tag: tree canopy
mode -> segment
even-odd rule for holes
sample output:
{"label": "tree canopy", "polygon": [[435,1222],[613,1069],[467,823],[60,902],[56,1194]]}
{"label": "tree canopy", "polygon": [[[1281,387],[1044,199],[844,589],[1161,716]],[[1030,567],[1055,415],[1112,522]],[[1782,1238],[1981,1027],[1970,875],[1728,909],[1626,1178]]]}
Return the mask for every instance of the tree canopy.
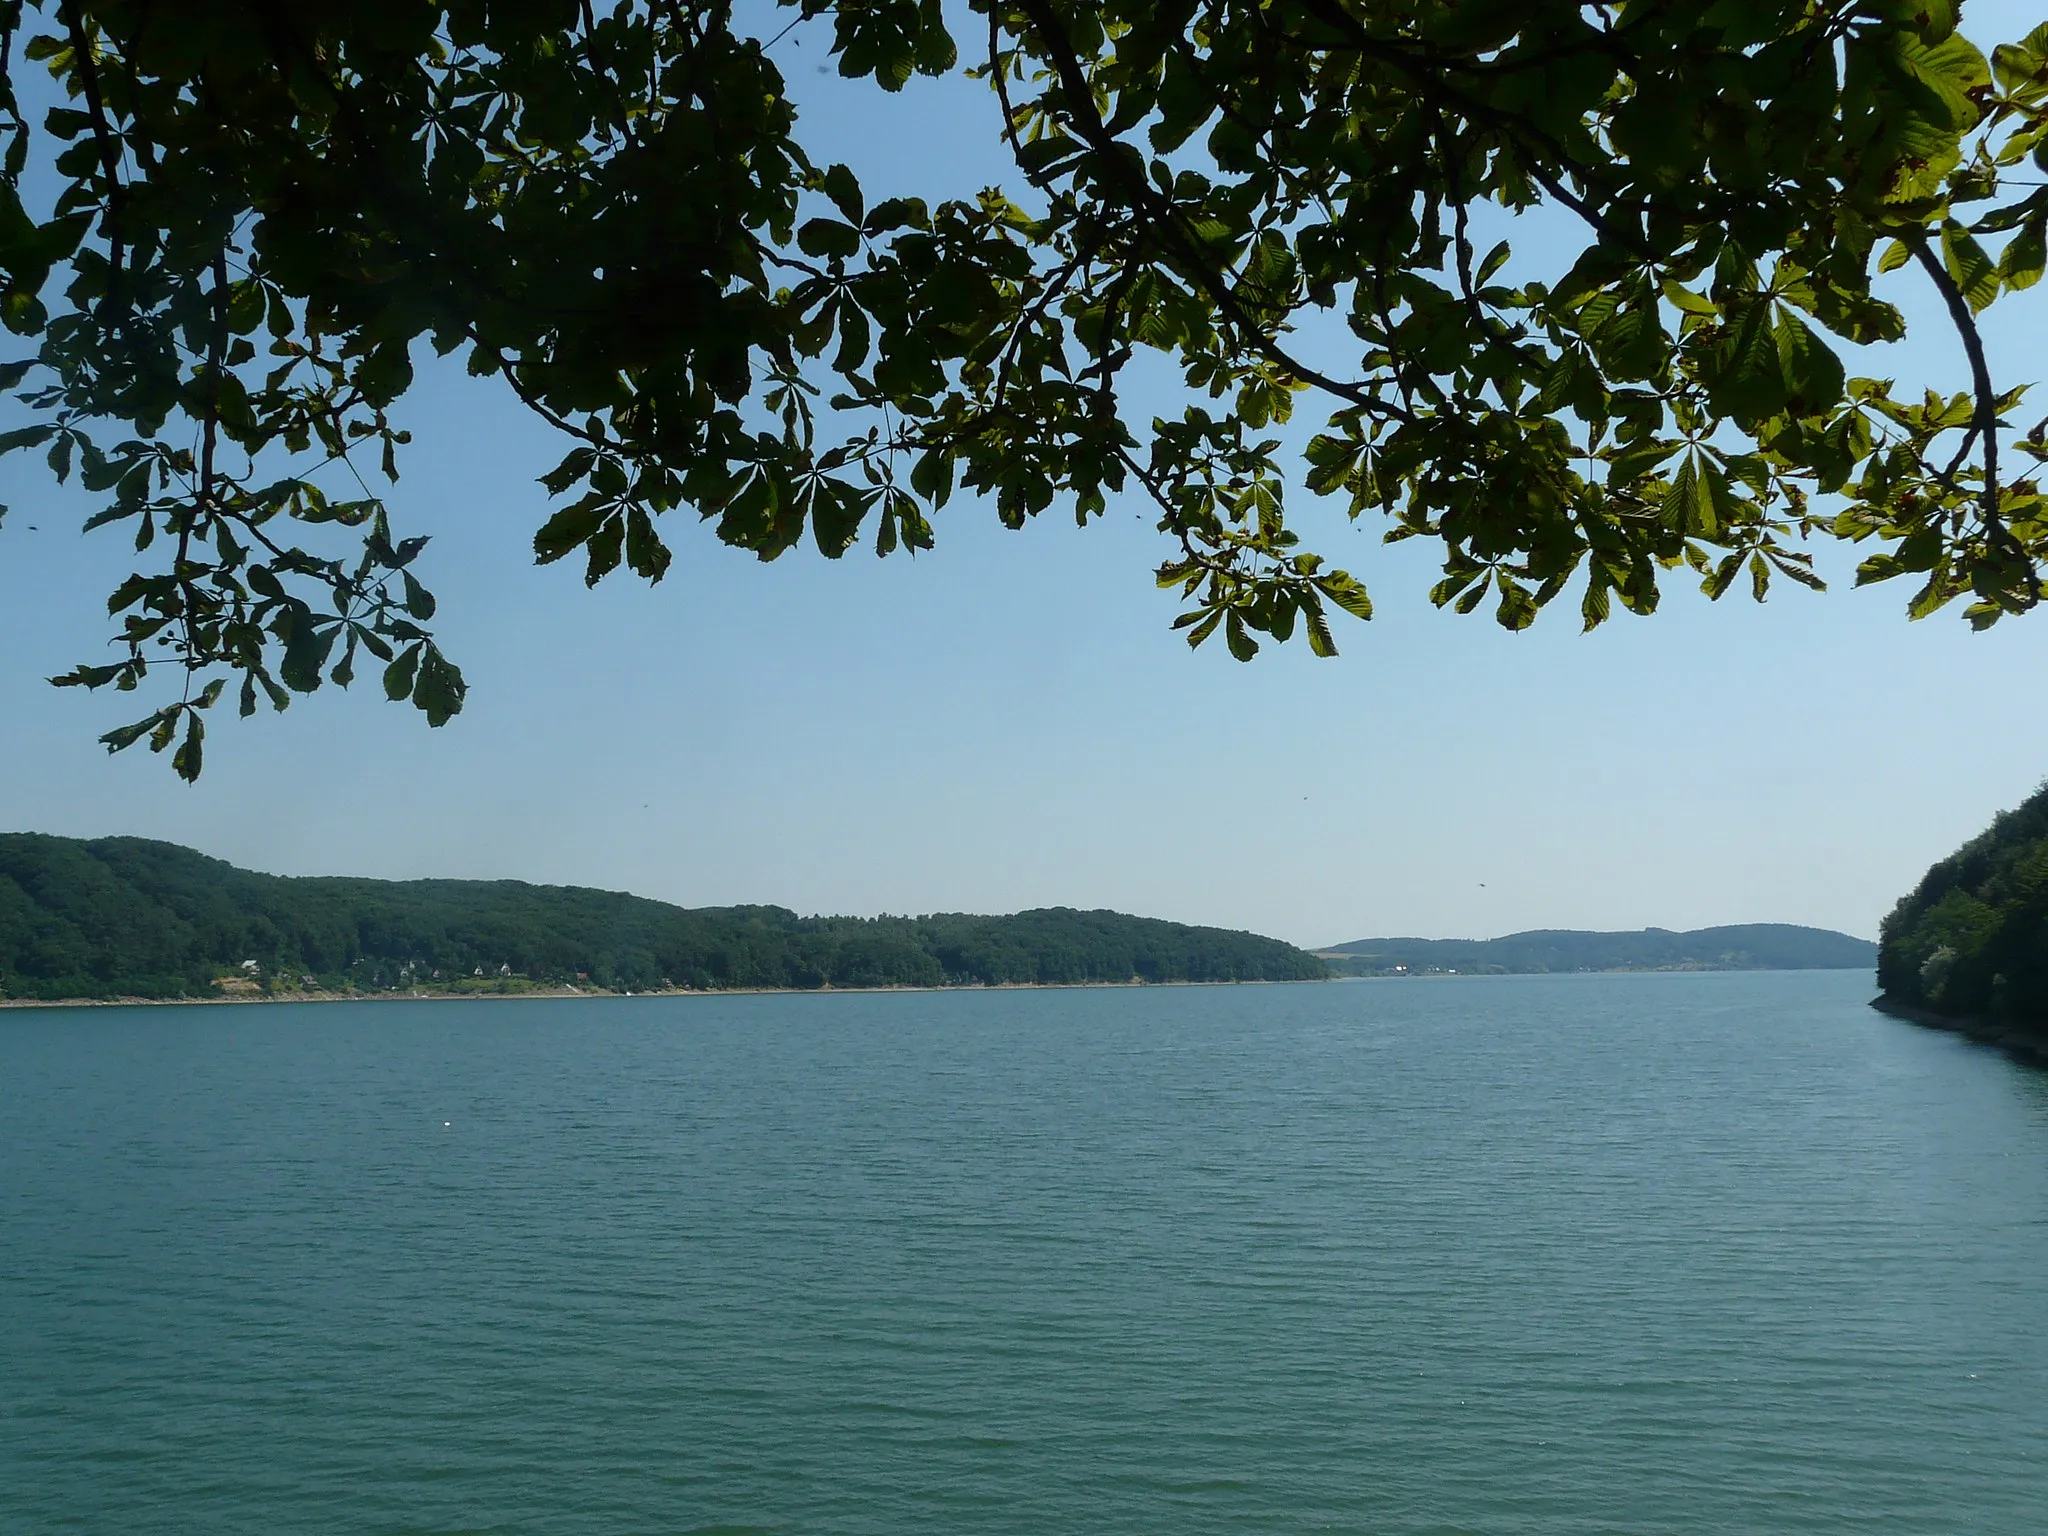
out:
{"label": "tree canopy", "polygon": [[2038,1046],[2048,1041],[2048,784],[2015,808],[1997,815],[1987,829],[1930,868],[1913,891],[1902,897],[1883,923],[1877,976],[1885,997],[1896,1004],[1933,1011],[1947,1017],[2015,1026]]}
{"label": "tree canopy", "polygon": [[536,984],[627,990],[1322,980],[1329,972],[1317,958],[1276,939],[1114,913],[1053,908],[1002,916],[803,917],[777,906],[687,909],[622,893],[501,881],[287,878],[246,871],[175,845],[134,838],[92,840],[0,833],[0,998],[217,997],[222,976],[244,987],[358,993],[530,990]]}
{"label": "tree canopy", "polygon": [[[1986,364],[1979,316],[2048,262],[2048,27],[1985,54],[1958,31],[1958,0],[785,0],[744,5],[647,0],[0,0],[0,318],[28,351],[0,368],[23,424],[2,436],[105,499],[88,524],[127,531],[140,563],[110,598],[116,652],[56,681],[136,691],[167,670],[169,694],[104,740],[170,750],[180,774],[200,772],[204,714],[233,685],[245,715],[378,664],[385,691],[442,723],[462,707],[464,681],[435,641],[419,533],[397,526],[372,482],[395,477],[406,434],[392,423],[422,343],[503,384],[564,438],[535,554],[660,580],[681,513],[768,560],[808,537],[826,554],[927,548],[949,499],[971,492],[1013,528],[1055,508],[1085,520],[1130,497],[1155,509],[1187,636],[1249,660],[1266,637],[1333,653],[1332,610],[1370,617],[1364,585],[1305,547],[1290,520],[1290,484],[1443,550],[1433,601],[1519,628],[1568,591],[1585,626],[1653,609],[1671,572],[1723,591],[1817,580],[1805,539],[1866,542],[1858,581],[1910,578],[1916,617],[1958,600],[1979,627],[2039,603],[2048,526],[2032,466],[2048,449]],[[805,135],[775,58],[788,28],[827,33],[839,72],[886,92],[958,70],[983,81],[1015,177],[970,199],[875,198]],[[1899,338],[1906,322],[1872,281],[1904,265],[1933,289],[1970,367],[1971,388],[1949,397],[1848,374],[1839,346]],[[1576,225],[1576,257],[1542,279],[1510,281],[1509,216],[1543,205]]]}

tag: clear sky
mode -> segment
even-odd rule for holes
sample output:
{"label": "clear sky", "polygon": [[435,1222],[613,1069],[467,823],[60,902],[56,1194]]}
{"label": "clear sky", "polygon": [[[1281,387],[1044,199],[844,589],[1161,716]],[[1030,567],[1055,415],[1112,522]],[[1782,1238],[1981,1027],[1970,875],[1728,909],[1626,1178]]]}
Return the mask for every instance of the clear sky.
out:
{"label": "clear sky", "polygon": [[[534,479],[562,449],[496,385],[430,366],[402,412],[417,437],[390,501],[406,528],[435,536],[424,559],[446,644],[472,682],[467,712],[440,732],[369,685],[297,701],[285,717],[215,718],[204,780],[188,789],[143,750],[108,758],[93,737],[138,713],[133,699],[50,689],[42,679],[100,652],[104,595],[133,562],[119,534],[78,535],[78,508],[17,461],[4,469],[0,564],[0,827],[80,835],[152,835],[276,873],[505,877],[606,886],[693,905],[772,901],[807,912],[1001,911],[1064,903],[1251,928],[1310,944],[1389,934],[1489,936],[1528,927],[1685,927],[1743,921],[1802,921],[1866,935],[1926,866],[2048,776],[2048,616],[2009,622],[1980,637],[1949,615],[1909,625],[1903,586],[1851,592],[1839,557],[1834,591],[1710,604],[1679,582],[1659,615],[1580,636],[1572,603],[1518,636],[1429,608],[1427,550],[1379,545],[1379,528],[1318,521],[1322,549],[1368,582],[1380,612],[1369,626],[1339,619],[1340,659],[1316,662],[1298,643],[1240,666],[1217,644],[1194,654],[1167,628],[1176,608],[1150,581],[1163,544],[1135,500],[1084,531],[1059,515],[1014,535],[967,499],[947,507],[933,554],[827,563],[806,548],[766,567],[672,518],[677,563],[658,589],[620,575],[587,592],[575,562],[537,569],[526,552],[547,501]],[[1003,171],[979,86],[924,83],[892,103],[818,72],[818,43],[793,36],[780,50],[823,157],[848,159],[875,187],[965,192]],[[2002,300],[1995,358],[2008,380],[2046,373],[2042,303]],[[1961,387],[1953,340],[1929,334],[1862,366],[1903,380]],[[1975,4],[1968,29],[1985,44],[2027,29],[2032,7]]]}

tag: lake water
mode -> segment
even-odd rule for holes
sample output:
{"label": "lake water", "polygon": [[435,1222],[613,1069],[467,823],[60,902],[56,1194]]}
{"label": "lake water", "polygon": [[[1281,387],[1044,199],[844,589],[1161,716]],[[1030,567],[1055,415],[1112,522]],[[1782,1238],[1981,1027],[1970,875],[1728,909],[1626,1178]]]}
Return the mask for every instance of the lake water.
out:
{"label": "lake water", "polygon": [[0,1012],[0,1531],[200,1533],[1152,1533],[2025,1533],[2048,1525],[2048,1072],[1869,1011],[1864,973],[1513,978],[1228,988]]}

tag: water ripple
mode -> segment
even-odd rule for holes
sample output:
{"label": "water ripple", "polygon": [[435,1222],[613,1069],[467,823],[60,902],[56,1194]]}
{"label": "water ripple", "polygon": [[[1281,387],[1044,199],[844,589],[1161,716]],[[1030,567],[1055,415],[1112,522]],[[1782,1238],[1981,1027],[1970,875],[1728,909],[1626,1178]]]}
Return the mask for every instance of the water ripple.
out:
{"label": "water ripple", "polygon": [[1869,1012],[1862,975],[1491,978],[1270,988],[43,1012],[0,1015],[0,1531],[910,1534],[1349,1532],[1395,1535],[1891,1531],[2035,1536],[2048,1492],[2048,1074]]}

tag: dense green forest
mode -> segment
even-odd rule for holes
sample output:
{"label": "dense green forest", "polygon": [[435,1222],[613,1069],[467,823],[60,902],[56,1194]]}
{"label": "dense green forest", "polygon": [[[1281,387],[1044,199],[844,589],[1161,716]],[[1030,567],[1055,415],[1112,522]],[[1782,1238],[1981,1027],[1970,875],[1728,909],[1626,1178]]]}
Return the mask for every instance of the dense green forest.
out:
{"label": "dense green forest", "polygon": [[2038,1035],[2048,1033],[2048,784],[2015,809],[1999,815],[1985,831],[1930,868],[1914,890],[1900,901],[1882,925],[1878,980],[1886,1001],[1962,1020],[1994,1022]]}
{"label": "dense green forest", "polygon": [[1585,971],[1684,969],[1752,970],[1805,969],[1867,969],[1876,962],[1877,947],[1871,942],[1828,930],[1784,924],[1750,924],[1677,932],[1654,928],[1630,932],[1529,931],[1489,940],[1364,939],[1319,952],[1339,973],[1359,975],[1422,974],[1455,971],[1462,974],[1516,974]]}
{"label": "dense green forest", "polygon": [[1051,908],[1008,916],[806,917],[769,905],[688,910],[627,894],[501,881],[287,878],[250,872],[175,845],[129,837],[84,841],[33,834],[0,834],[0,994],[18,999],[199,997],[229,990],[524,990],[538,985],[579,984],[614,990],[860,987],[962,984],[1301,980],[1327,976],[1323,963],[1291,945],[1250,934],[1092,911]]}

